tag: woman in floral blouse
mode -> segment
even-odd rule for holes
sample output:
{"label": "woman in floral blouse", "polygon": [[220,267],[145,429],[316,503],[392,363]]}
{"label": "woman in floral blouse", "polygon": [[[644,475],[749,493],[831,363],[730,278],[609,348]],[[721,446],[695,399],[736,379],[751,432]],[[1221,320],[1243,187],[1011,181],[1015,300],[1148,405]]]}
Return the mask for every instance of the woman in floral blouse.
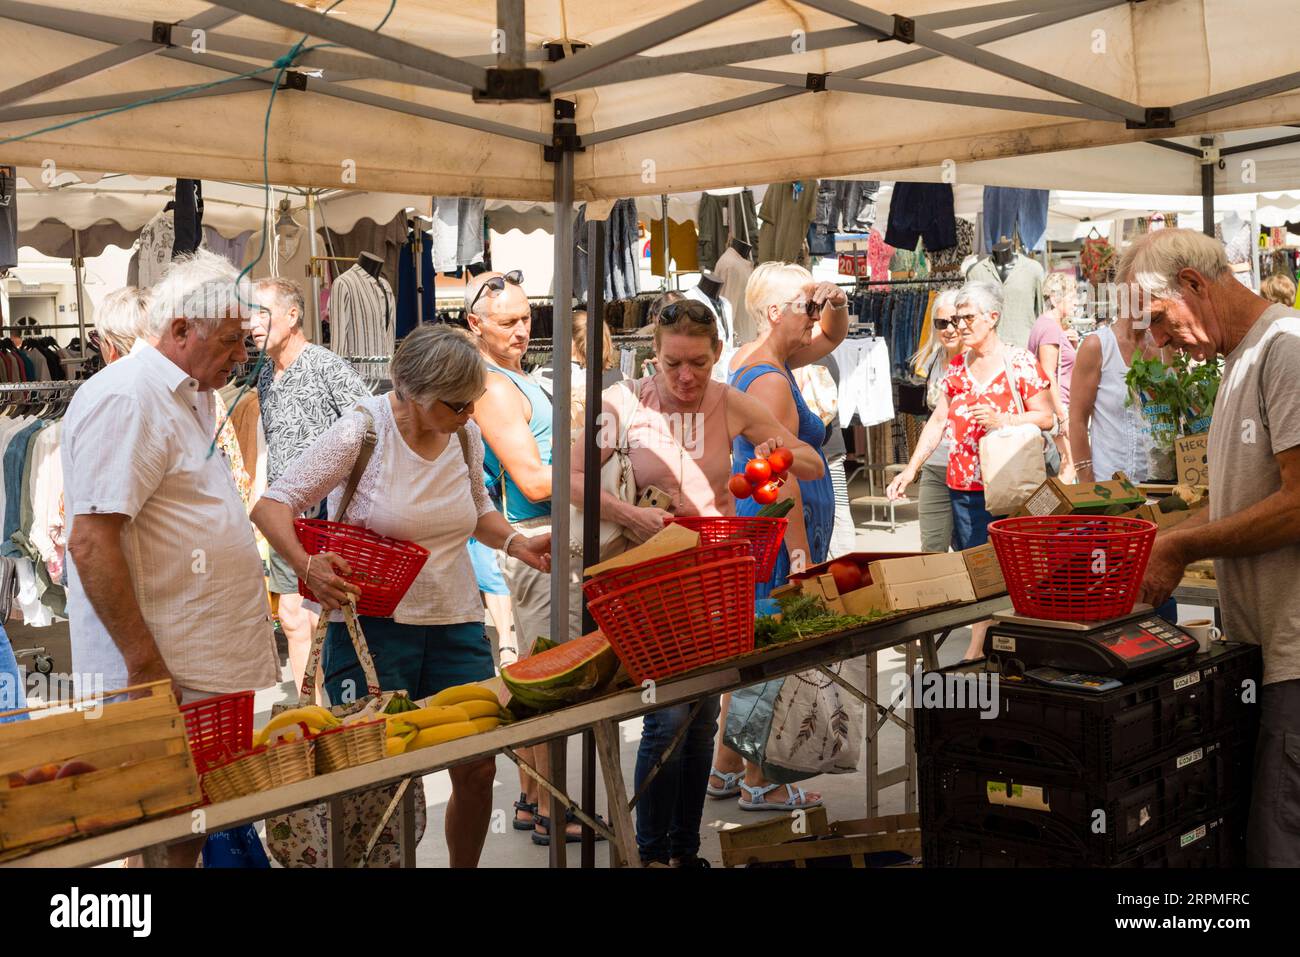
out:
{"label": "woman in floral blouse", "polygon": [[[957,295],[955,321],[960,332],[963,351],[948,367],[937,403],[906,469],[890,484],[887,495],[897,499],[916,478],[922,465],[944,437],[951,443],[946,481],[952,493],[955,548],[962,550],[987,543],[988,525],[993,517],[986,509],[979,455],[979,440],[988,432],[1004,426],[1030,424],[1049,431],[1054,422],[1048,381],[1035,357],[1026,350],[1003,343],[996,332],[1002,309],[1001,293],[993,284],[978,282],[966,284]],[[974,626],[966,658],[981,657],[986,622]],[[1017,412],[1013,388],[1019,393],[1025,412]]]}

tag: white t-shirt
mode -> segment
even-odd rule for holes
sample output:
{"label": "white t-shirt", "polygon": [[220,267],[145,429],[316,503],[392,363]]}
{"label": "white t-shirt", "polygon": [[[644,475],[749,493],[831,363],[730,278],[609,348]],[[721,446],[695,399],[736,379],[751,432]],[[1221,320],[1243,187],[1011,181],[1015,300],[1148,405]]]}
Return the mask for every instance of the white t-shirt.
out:
{"label": "white t-shirt", "polygon": [[[156,349],[139,339],[130,355],[100,371],[78,390],[63,420],[62,449],[66,512],[70,537],[79,515],[108,513],[128,516],[121,540],[139,607],[167,666],[179,684],[191,689],[221,693],[269,687],[280,679],[262,567],[253,532],[224,455],[217,448],[210,456],[215,429],[212,395]],[[125,662],[85,594],[74,560],[68,554],[68,606],[74,671],[79,674],[103,673],[105,691],[126,685]]]}

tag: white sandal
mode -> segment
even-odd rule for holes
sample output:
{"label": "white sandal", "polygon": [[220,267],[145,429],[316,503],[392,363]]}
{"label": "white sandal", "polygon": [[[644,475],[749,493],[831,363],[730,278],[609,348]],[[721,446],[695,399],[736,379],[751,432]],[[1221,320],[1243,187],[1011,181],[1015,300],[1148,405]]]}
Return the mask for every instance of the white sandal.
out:
{"label": "white sandal", "polygon": [[[810,802],[803,788],[795,785],[772,784],[761,787],[750,787],[742,782],[740,786],[749,798],[742,797],[738,802],[741,809],[748,811],[789,811],[813,808],[823,804],[822,798]],[[766,795],[780,787],[785,787],[787,791],[786,801],[779,803],[767,800]]]}

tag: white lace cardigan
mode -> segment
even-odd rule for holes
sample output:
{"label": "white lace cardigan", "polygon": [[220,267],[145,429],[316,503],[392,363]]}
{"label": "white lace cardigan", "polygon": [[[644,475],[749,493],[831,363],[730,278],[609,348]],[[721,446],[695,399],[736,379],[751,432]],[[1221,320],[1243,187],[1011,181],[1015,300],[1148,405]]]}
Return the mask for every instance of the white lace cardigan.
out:
{"label": "white lace cardigan", "polygon": [[[341,517],[336,514],[346,484],[361,449],[366,426],[363,414],[355,410],[345,414],[307,450],[290,464],[282,475],[265,493],[265,497],[287,505],[298,515],[328,495],[328,518],[366,528],[374,498],[385,491],[378,487],[385,457],[394,442],[401,442],[387,394],[362,400],[361,404],[373,415],[377,440],[374,451],[345,515]],[[472,421],[465,426],[469,439],[469,468],[471,491],[479,518],[494,508],[484,484],[484,447],[478,426]],[[453,434],[449,441],[459,442]]]}

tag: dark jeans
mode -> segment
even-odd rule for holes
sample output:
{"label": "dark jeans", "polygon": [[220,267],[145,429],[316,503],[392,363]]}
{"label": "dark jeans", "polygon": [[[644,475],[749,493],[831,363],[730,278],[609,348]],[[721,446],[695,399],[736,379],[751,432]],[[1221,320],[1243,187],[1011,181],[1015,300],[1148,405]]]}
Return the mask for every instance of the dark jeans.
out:
{"label": "dark jeans", "polygon": [[950,489],[952,501],[954,548],[959,551],[983,545],[988,543],[988,525],[994,518],[985,507],[984,491],[965,491]]}
{"label": "dark jeans", "polygon": [[[636,805],[636,838],[641,859],[644,864],[697,855],[700,845],[700,827],[711,765],[720,707],[720,697],[708,696],[681,741]],[[671,706],[645,715],[634,777],[636,793],[689,715],[693,702]]]}
{"label": "dark jeans", "polygon": [[1247,865],[1253,867],[1300,867],[1300,678],[1263,685],[1259,690],[1260,726],[1256,748],[1254,776],[1247,834]]}

